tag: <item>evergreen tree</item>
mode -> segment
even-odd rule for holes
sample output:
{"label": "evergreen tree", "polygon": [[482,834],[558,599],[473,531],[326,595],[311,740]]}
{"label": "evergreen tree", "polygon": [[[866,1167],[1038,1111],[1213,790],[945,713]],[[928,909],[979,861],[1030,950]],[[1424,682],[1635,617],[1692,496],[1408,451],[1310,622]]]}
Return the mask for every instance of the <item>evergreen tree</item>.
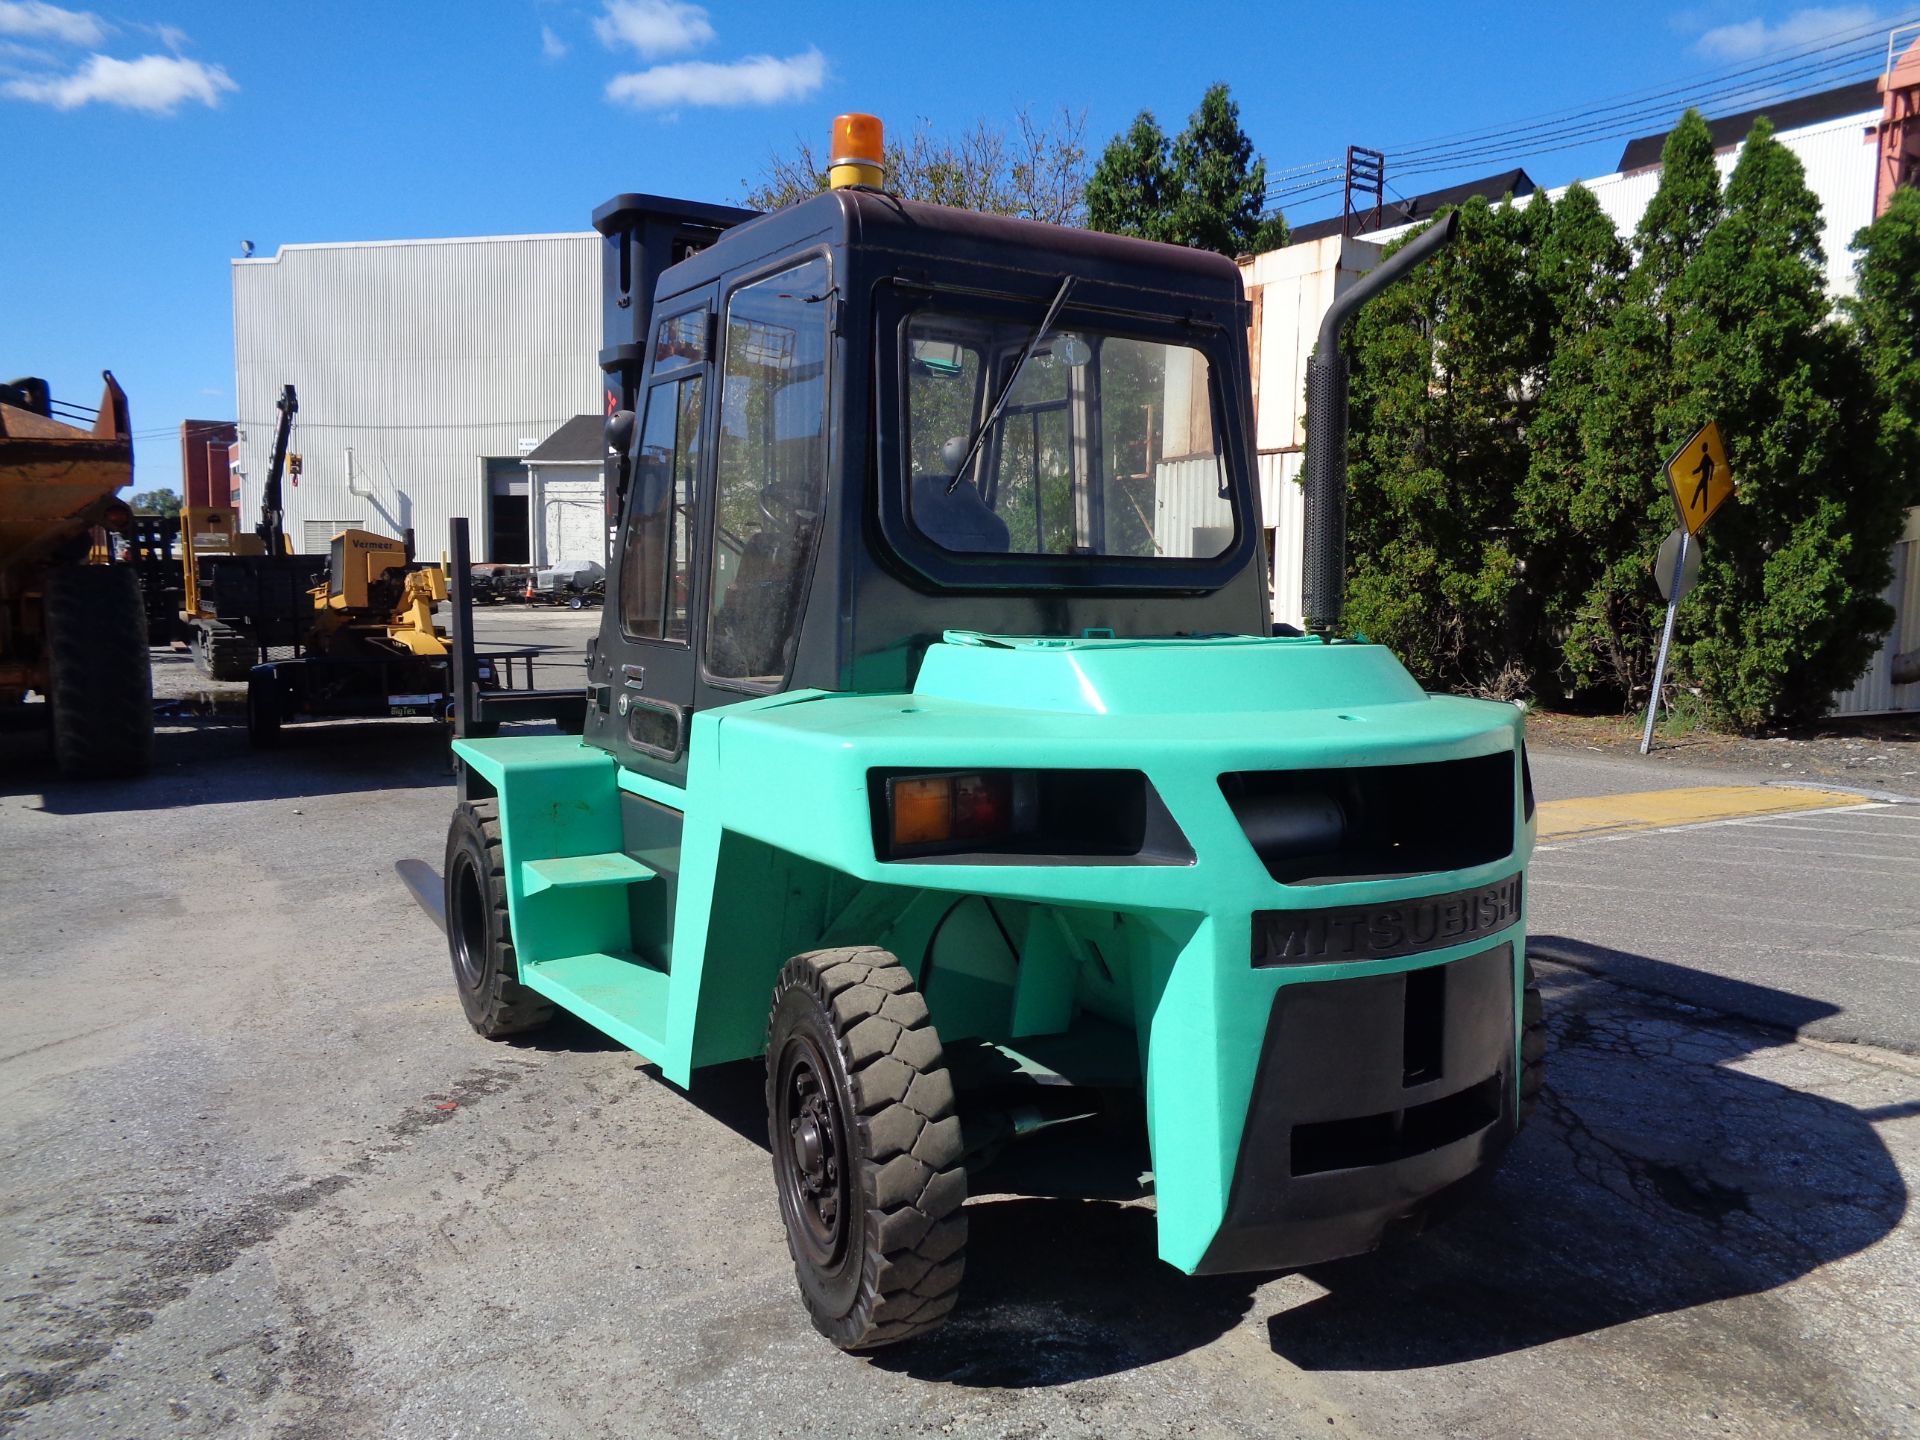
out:
{"label": "evergreen tree", "polygon": [[1515,523],[1515,503],[1528,469],[1526,428],[1544,377],[1550,330],[1532,268],[1534,251],[1551,225],[1552,208],[1542,199],[1527,209],[1472,200],[1462,210],[1456,243],[1364,310],[1353,327],[1351,400],[1354,428],[1349,462],[1350,576],[1348,619],[1354,628],[1391,647],[1423,681],[1509,698],[1527,693],[1526,640],[1536,629],[1536,606],[1523,577],[1525,535]]}
{"label": "evergreen tree", "polygon": [[1673,353],[1680,280],[1720,218],[1722,203],[1711,131],[1697,111],[1688,110],[1663,145],[1661,181],[1635,233],[1636,259],[1597,354],[1583,431],[1586,457],[1576,506],[1581,543],[1592,548],[1585,588],[1564,597],[1571,616],[1562,657],[1567,687],[1585,697],[1632,705],[1650,686],[1661,603],[1649,562],[1674,518],[1661,466],[1691,427],[1681,428],[1692,413],[1676,386]]}
{"label": "evergreen tree", "polygon": [[1702,583],[1680,612],[1681,662],[1719,720],[1743,730],[1815,718],[1862,672],[1892,622],[1891,610],[1879,596],[1890,576],[1890,551],[1900,523],[1900,493],[1879,461],[1873,385],[1850,331],[1828,323],[1819,203],[1806,186],[1802,165],[1764,118],[1755,123],[1727,186],[1726,212],[1673,285],[1675,385],[1657,420],[1670,447],[1710,417],[1719,422],[1740,492],[1716,517],[1703,550]]}
{"label": "evergreen tree", "polygon": [[1612,486],[1596,486],[1586,457],[1592,442],[1594,387],[1607,355],[1630,264],[1628,251],[1590,190],[1576,182],[1549,211],[1539,196],[1528,212],[1539,211],[1535,272],[1547,334],[1545,344],[1549,358],[1527,436],[1530,459],[1517,511],[1526,546],[1526,580],[1533,602],[1534,629],[1524,643],[1535,691],[1569,698],[1577,689],[1565,663],[1565,647],[1579,617],[1581,602],[1604,576],[1608,557],[1622,544],[1637,539],[1638,524],[1621,527]]}
{"label": "evergreen tree", "polygon": [[1920,504],[1920,189],[1907,187],[1896,190],[1885,213],[1854,237],[1856,293],[1846,308],[1875,390],[1879,420],[1876,439],[1880,460],[1900,504]]}
{"label": "evergreen tree", "polygon": [[1179,193],[1172,177],[1172,143],[1151,112],[1142,109],[1126,132],[1109,142],[1089,178],[1086,194],[1088,227],[1096,230],[1158,241],[1171,241],[1174,233],[1174,211]]}
{"label": "evergreen tree", "polygon": [[1286,243],[1286,226],[1280,215],[1265,215],[1266,168],[1240,124],[1238,108],[1224,83],[1210,86],[1180,136],[1169,139],[1151,112],[1141,111],[1127,131],[1110,142],[1089,179],[1086,192],[1088,224],[1093,229],[1206,249],[1230,256],[1279,248]]}

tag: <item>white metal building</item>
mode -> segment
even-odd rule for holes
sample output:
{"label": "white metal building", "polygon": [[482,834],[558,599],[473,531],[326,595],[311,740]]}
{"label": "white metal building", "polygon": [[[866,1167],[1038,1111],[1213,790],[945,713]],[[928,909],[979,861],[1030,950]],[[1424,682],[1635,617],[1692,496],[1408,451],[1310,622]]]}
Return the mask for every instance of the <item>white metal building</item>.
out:
{"label": "white metal building", "polygon": [[350,524],[397,536],[412,527],[423,555],[444,550],[450,517],[469,517],[475,558],[518,564],[536,560],[526,457],[572,417],[601,408],[600,237],[588,233],[282,246],[277,255],[232,261],[240,488],[243,514],[258,509],[283,385],[296,385],[299,405],[290,448],[304,461],[298,483],[283,489],[289,535],[303,551],[321,550],[334,532]]}
{"label": "white metal building", "polygon": [[532,519],[531,554],[534,567],[591,562],[606,566],[609,558],[609,528],[604,471],[608,449],[604,436],[604,418],[596,412],[573,417],[525,457]]}
{"label": "white metal building", "polygon": [[[1301,624],[1304,506],[1299,478],[1302,462],[1305,364],[1332,299],[1375,265],[1388,242],[1428,219],[1443,197],[1404,202],[1362,239],[1345,237],[1334,223],[1302,227],[1289,247],[1242,260],[1243,280],[1254,310],[1250,338],[1262,504],[1273,576],[1275,620]],[[1828,289],[1837,296],[1853,292],[1851,240],[1873,218],[1876,154],[1868,128],[1882,116],[1879,99],[1870,82],[1772,107],[1781,123],[1775,137],[1799,157],[1822,208]],[[1920,643],[1920,511],[1915,511],[1893,557],[1896,574],[1885,596],[1898,617],[1885,645],[1855,688],[1833,698],[1839,714],[1920,709],[1920,684],[1892,685],[1891,657]],[[1631,234],[1658,186],[1660,136],[1649,136],[1626,147],[1622,171],[1584,182],[1625,237]],[[1719,146],[1718,163],[1724,180],[1736,163],[1754,112],[1712,122]],[[1523,171],[1500,174],[1490,200],[1515,189],[1515,177],[1531,191]],[[1465,199],[1472,186],[1443,192],[1445,201]],[[1514,204],[1530,204],[1529,194],[1516,194]],[[1545,192],[1557,200],[1569,186]]]}

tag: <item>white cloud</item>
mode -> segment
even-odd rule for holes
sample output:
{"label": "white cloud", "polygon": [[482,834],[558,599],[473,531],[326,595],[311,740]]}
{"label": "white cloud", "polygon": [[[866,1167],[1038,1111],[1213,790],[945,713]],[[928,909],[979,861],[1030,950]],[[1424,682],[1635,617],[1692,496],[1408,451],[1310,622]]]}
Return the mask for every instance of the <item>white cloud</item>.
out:
{"label": "white cloud", "polygon": [[175,56],[146,55],[128,62],[95,53],[72,75],[19,78],[4,83],[0,94],[69,111],[96,102],[163,115],[170,114],[183,103],[191,100],[216,108],[222,92],[235,91],[239,88],[222,67]]}
{"label": "white cloud", "polygon": [[0,67],[10,71],[20,64],[50,66],[57,63],[55,54],[49,50],[0,39]]}
{"label": "white cloud", "polygon": [[89,12],[72,11],[38,0],[0,0],[0,34],[58,41],[77,46],[97,46],[104,40],[108,28],[99,17]]}
{"label": "white cloud", "polygon": [[543,25],[541,31],[541,40],[543,55],[550,60],[556,60],[566,56],[569,46],[548,26]]}
{"label": "white cloud", "polygon": [[808,96],[820,89],[826,77],[826,57],[816,48],[788,58],[753,56],[729,63],[682,62],[615,77],[606,87],[607,99],[639,109],[655,109],[681,105],[717,107],[775,104]]}
{"label": "white cloud", "polygon": [[710,43],[716,37],[705,7],[679,0],[603,0],[605,14],[595,20],[596,33],[607,48],[629,46],[646,59],[688,52]]}
{"label": "white cloud", "polygon": [[1709,29],[1694,44],[1697,52],[1711,58],[1732,61],[1746,60],[1783,50],[1795,49],[1872,26],[1878,17],[1875,8],[1855,6],[1805,8],[1772,25],[1759,18]]}

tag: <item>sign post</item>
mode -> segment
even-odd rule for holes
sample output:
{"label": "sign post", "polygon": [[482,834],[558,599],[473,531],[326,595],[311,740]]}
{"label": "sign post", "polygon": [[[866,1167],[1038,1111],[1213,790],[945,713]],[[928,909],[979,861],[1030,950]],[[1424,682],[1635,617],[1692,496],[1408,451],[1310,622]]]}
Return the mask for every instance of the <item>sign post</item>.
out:
{"label": "sign post", "polygon": [[1665,463],[1664,471],[1681,523],[1662,546],[1656,565],[1656,573],[1668,571],[1668,557],[1671,550],[1670,580],[1662,587],[1669,602],[1657,659],[1639,753],[1649,754],[1679,603],[1697,579],[1699,568],[1698,534],[1734,492],[1735,484],[1717,423],[1711,420],[1694,432]]}
{"label": "sign post", "polygon": [[1682,582],[1685,563],[1692,546],[1692,538],[1684,528],[1676,531],[1679,541],[1672,568],[1670,583],[1665,586],[1669,600],[1639,753],[1646,756],[1649,752],[1679,601],[1684,592]]}

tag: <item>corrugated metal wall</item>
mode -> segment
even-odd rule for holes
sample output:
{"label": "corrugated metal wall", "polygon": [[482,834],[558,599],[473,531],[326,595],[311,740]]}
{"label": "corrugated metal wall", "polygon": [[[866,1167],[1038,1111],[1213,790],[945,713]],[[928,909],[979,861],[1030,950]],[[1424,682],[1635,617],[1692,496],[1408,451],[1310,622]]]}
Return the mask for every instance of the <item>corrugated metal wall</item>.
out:
{"label": "corrugated metal wall", "polygon": [[1906,527],[1893,555],[1893,578],[1883,596],[1896,613],[1895,625],[1862,678],[1848,691],[1834,697],[1835,713],[1852,715],[1920,710],[1920,684],[1894,685],[1891,674],[1893,657],[1910,650],[1920,649],[1920,508],[1908,511]]}
{"label": "corrugated metal wall", "polygon": [[1332,236],[1260,255],[1242,263],[1243,284],[1255,309],[1254,332],[1250,340],[1255,391],[1256,441],[1263,522],[1271,535],[1273,619],[1296,626],[1303,623],[1302,581],[1304,505],[1299,479],[1304,441],[1305,370],[1321,322],[1334,299],[1375,265],[1383,248],[1375,243]]}
{"label": "corrugated metal wall", "polygon": [[[574,415],[601,410],[599,236],[593,233],[284,247],[276,257],[233,261],[236,386],[245,512],[257,508],[271,450],[280,386],[293,382],[300,398],[293,447],[305,460],[300,484],[285,491],[288,529],[298,537],[305,521],[357,517],[369,528],[396,534],[413,526],[424,555],[444,549],[450,516],[471,517],[476,558],[488,556],[485,457],[518,457]],[[354,488],[350,492],[346,453],[351,448]]]}
{"label": "corrugated metal wall", "polygon": [[[1836,296],[1853,294],[1853,258],[1850,248],[1854,235],[1872,220],[1874,151],[1865,142],[1864,127],[1879,120],[1877,111],[1778,133],[1776,138],[1802,161],[1807,185],[1820,201],[1823,225],[1822,246],[1826,260],[1826,286]],[[1624,236],[1631,235],[1658,187],[1661,172],[1658,167],[1636,172],[1604,176],[1585,183]],[[1740,146],[1721,151],[1716,160],[1724,183],[1739,158]],[[1547,191],[1556,201],[1568,186]]]}

